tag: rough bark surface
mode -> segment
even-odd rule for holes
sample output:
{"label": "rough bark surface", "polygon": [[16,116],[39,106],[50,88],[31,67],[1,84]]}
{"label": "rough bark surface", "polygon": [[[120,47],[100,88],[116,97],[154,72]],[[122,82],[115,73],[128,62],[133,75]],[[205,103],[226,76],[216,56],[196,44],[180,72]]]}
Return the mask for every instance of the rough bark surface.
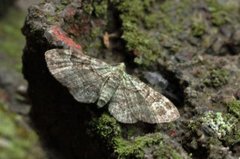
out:
{"label": "rough bark surface", "polygon": [[[239,151],[240,133],[239,127],[240,109],[240,69],[240,37],[239,28],[240,24],[238,0],[224,1],[213,0],[195,1],[190,0],[176,1],[168,1],[146,0],[142,1],[112,0],[89,1],[79,0],[60,0],[47,1],[31,7],[23,28],[23,32],[26,37],[27,41],[23,56],[23,73],[29,84],[28,92],[32,102],[32,106],[30,115],[34,127],[38,133],[44,146],[49,153],[49,158],[61,158],[65,159],[76,158],[192,158],[236,158],[240,155]],[[103,60],[111,64],[125,62],[129,73],[137,76],[144,81],[150,83],[156,90],[162,87],[162,91],[180,110],[181,118],[175,122],[158,125],[140,123],[129,125],[119,123],[103,109],[97,109],[96,104],[84,104],[76,102],[66,89],[52,77],[47,68],[44,58],[44,54],[48,49],[72,47],[81,49],[89,55]]]}

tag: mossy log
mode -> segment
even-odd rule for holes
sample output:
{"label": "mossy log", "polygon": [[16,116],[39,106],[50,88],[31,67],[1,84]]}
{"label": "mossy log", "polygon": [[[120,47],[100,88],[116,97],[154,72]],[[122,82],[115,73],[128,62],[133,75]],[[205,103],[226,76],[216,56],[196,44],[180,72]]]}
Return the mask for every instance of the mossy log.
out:
{"label": "mossy log", "polygon": [[[31,7],[22,30],[27,40],[23,56],[23,73],[29,84],[28,92],[32,102],[30,116],[33,126],[38,133],[43,145],[49,153],[49,158],[60,158],[64,159],[81,158],[170,158],[176,159],[183,158],[233,158],[240,155],[240,130],[239,113],[235,110],[239,110],[240,74],[240,29],[239,5],[238,0],[225,1],[211,0],[198,1],[194,0],[172,1],[144,0],[101,0],[97,1],[77,0],[60,0],[47,1]],[[106,109],[98,109],[95,104],[88,104],[78,103],[60,83],[52,77],[47,68],[44,57],[44,53],[51,48],[73,47],[83,50],[86,54],[103,60],[111,64],[125,62],[128,72],[149,83],[158,91],[163,84],[162,93],[170,99],[179,109],[181,118],[175,122],[155,125],[144,123],[130,124],[123,124],[116,121],[113,117],[109,115]],[[162,78],[152,80],[146,72],[150,72]]]}

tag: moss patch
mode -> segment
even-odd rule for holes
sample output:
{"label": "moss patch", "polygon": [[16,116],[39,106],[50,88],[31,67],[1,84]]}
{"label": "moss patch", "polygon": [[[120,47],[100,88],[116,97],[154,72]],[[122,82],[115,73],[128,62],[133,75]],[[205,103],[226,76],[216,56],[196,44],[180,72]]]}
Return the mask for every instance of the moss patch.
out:
{"label": "moss patch", "polygon": [[101,0],[99,1],[93,1],[90,3],[86,1],[87,2],[83,2],[84,4],[84,5],[83,9],[85,13],[91,16],[92,15],[98,18],[105,19],[105,21],[107,17],[108,5],[108,1],[106,0]]}
{"label": "moss patch", "polygon": [[96,17],[104,18],[105,19],[107,18],[107,14],[108,2],[107,0],[103,0],[98,2],[97,1],[93,1],[93,12],[95,13]]}
{"label": "moss patch", "polygon": [[222,69],[214,69],[210,71],[209,71],[207,76],[204,80],[204,83],[207,87],[218,88],[228,83],[229,74],[226,70]]}
{"label": "moss patch", "polygon": [[233,113],[236,117],[240,118],[240,100],[234,100],[228,103],[227,104],[228,108],[230,113]]}
{"label": "moss patch", "polygon": [[206,112],[203,117],[200,118],[201,127],[203,128],[205,132],[213,136],[217,136],[219,138],[223,138],[228,135],[231,134],[236,125],[237,121],[237,119],[233,116],[230,114],[224,114],[220,112],[215,112],[217,113],[211,112]]}
{"label": "moss patch", "polygon": [[184,19],[179,15],[185,14],[185,10],[188,10],[190,2],[191,1],[185,0],[180,3],[176,3],[172,1],[165,1],[161,3],[155,0],[148,0],[140,1],[136,0],[130,1],[125,0],[121,1],[114,1],[116,6],[120,13],[120,19],[122,22],[122,27],[123,33],[121,38],[126,42],[126,47],[128,52],[133,54],[136,56],[135,61],[136,63],[144,66],[148,66],[166,53],[176,53],[179,47],[177,38],[174,38],[174,40],[170,40],[170,37],[175,37],[179,33],[183,31],[184,27]]}
{"label": "moss patch", "polygon": [[129,1],[125,0],[117,4],[117,7],[120,12],[120,18],[122,22],[122,28],[123,32],[122,37],[126,42],[126,46],[128,50],[128,51],[133,52],[136,56],[135,62],[139,64],[148,65],[151,63],[149,62],[155,61],[158,55],[156,54],[160,52],[159,47],[155,47],[157,46],[157,40],[147,34],[145,30],[139,26],[142,26],[144,21],[148,22],[146,26],[149,27],[158,25],[157,24],[157,18],[156,14],[148,15],[146,17],[146,12],[145,12],[150,6],[152,1],[150,0],[139,1],[137,0]]}
{"label": "moss patch", "polygon": [[[180,52],[199,49],[195,47],[209,48],[212,43],[211,39],[215,39],[222,25],[227,24],[237,19],[236,15],[238,7],[232,2],[221,2],[217,0],[207,0],[202,2],[189,0],[182,0],[181,2],[169,1],[145,0],[141,1],[137,0],[127,1],[129,0],[112,0],[110,1],[104,0],[89,3],[85,3],[83,8],[86,13],[91,15],[93,18],[99,18],[106,22],[106,28],[101,27],[101,33],[97,36],[102,36],[102,33],[106,30],[111,30],[112,21],[108,16],[110,7],[116,14],[114,18],[120,17],[114,20],[122,23],[121,27],[118,31],[122,33],[120,38],[125,42],[124,48],[126,48],[125,53],[131,54],[135,56],[134,62],[145,67],[157,61],[158,58],[164,58],[167,56]],[[92,48],[85,50],[91,52]],[[194,6],[200,6],[198,10]],[[94,47],[95,47],[100,47],[99,43]],[[96,48],[95,53],[100,49]],[[213,50],[218,53],[220,50]]]}
{"label": "moss patch", "polygon": [[235,127],[235,128],[232,133],[232,134],[225,137],[224,139],[228,145],[232,145],[240,142],[240,122],[238,122],[238,123]]}
{"label": "moss patch", "polygon": [[228,22],[230,22],[229,13],[235,10],[236,9],[236,5],[232,4],[231,3],[231,2],[226,3],[222,3],[217,0],[206,0],[206,2],[208,6],[208,10],[210,11],[211,15],[211,20],[212,24],[216,26],[220,26],[226,24]]}
{"label": "moss patch", "polygon": [[146,157],[144,156],[149,149],[150,146],[152,149],[153,158],[159,158],[166,159],[171,158],[176,159],[180,159],[182,158],[180,154],[175,150],[174,151],[173,147],[165,143],[163,137],[160,133],[155,133],[157,134],[151,134],[140,137],[136,137],[133,141],[128,141],[124,139],[120,138],[116,138],[114,142],[115,144],[115,153],[117,153],[120,159],[121,158],[133,158],[142,159]]}
{"label": "moss patch", "polygon": [[[199,118],[195,118],[195,120],[192,120],[188,125],[190,129],[190,134],[187,134],[187,136],[186,141],[183,141],[190,149],[195,150],[190,152],[193,152],[193,156],[199,156],[199,151],[203,151],[201,153],[203,158],[209,158],[211,156],[227,156],[227,152],[223,151],[220,149],[216,149],[217,151],[216,152],[214,148],[219,148],[223,147],[232,146],[232,144],[239,142],[240,138],[239,133],[239,128],[240,124],[237,119],[237,118],[230,114],[226,113],[209,111],[202,114]],[[190,139],[190,141],[188,137],[192,138]]]}
{"label": "moss patch", "polygon": [[197,14],[194,16],[193,15],[192,22],[192,32],[193,36],[199,37],[203,35],[204,35],[204,34],[206,31],[207,27],[205,26],[205,22],[202,14],[199,13]]}
{"label": "moss patch", "polygon": [[120,126],[118,124],[115,118],[114,118],[109,115],[104,113],[101,117],[93,119],[92,123],[91,121],[90,124],[90,128],[93,133],[100,137],[103,141],[107,143],[111,143],[112,141],[115,137],[119,137],[121,132]]}

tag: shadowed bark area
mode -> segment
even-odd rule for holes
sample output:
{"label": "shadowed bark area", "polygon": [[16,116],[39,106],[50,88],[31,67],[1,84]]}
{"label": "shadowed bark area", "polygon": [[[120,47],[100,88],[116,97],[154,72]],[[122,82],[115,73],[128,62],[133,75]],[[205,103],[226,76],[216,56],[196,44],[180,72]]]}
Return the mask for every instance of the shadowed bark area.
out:
{"label": "shadowed bark area", "polygon": [[[240,76],[239,65],[240,61],[239,54],[240,49],[239,18],[239,4],[235,0],[228,1],[206,0],[200,2],[191,0],[175,1],[139,0],[127,1],[109,0],[91,1],[78,0],[60,1],[46,1],[31,7],[22,30],[27,40],[23,56],[23,73],[29,84],[28,92],[32,102],[30,115],[33,126],[36,130],[50,158],[60,158],[64,159],[75,158],[192,158],[200,159],[205,158],[234,158],[239,156],[239,118],[240,102],[239,90]],[[128,71],[164,94],[178,107],[181,115],[180,119],[175,122],[157,125],[143,123],[131,124],[123,124],[116,121],[108,112],[106,108],[98,109],[96,104],[88,104],[78,103],[60,83],[52,77],[47,68],[43,53],[53,48],[69,48],[81,49],[90,56],[98,58],[110,64],[117,64],[124,61]]]}

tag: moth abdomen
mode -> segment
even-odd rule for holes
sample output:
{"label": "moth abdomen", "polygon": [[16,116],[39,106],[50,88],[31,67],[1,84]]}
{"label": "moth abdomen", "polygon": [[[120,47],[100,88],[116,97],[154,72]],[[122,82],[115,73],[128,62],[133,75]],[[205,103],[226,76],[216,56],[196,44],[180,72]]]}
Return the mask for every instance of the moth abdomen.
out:
{"label": "moth abdomen", "polygon": [[105,83],[103,85],[101,89],[100,96],[98,100],[97,104],[99,107],[103,107],[105,105],[109,102],[116,91],[121,81],[121,76],[119,72],[117,71],[112,73],[113,75],[109,77]]}

